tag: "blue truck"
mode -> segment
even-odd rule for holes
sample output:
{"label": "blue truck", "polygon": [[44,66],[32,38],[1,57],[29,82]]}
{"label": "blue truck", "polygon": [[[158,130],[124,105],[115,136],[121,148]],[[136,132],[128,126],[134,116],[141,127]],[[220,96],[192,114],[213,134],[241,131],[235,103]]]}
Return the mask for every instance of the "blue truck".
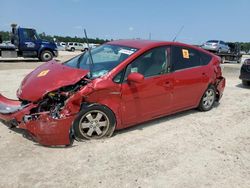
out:
{"label": "blue truck", "polygon": [[4,42],[2,41],[2,37],[0,35],[0,57],[5,58],[15,58],[19,57],[30,58],[38,58],[42,61],[44,62],[49,61],[58,55],[57,45],[53,42],[46,41],[41,39],[38,35],[35,29],[18,27],[17,27],[16,23],[11,25],[12,28],[10,36],[10,41],[8,42]]}

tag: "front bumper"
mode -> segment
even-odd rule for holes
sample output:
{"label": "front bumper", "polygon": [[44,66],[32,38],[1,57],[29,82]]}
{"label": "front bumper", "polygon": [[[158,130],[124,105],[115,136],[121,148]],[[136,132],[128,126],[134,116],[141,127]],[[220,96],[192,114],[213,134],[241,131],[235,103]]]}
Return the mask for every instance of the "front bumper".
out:
{"label": "front bumper", "polygon": [[59,119],[55,119],[50,116],[47,112],[36,114],[31,114],[31,110],[37,106],[35,104],[31,104],[24,106],[22,106],[20,101],[8,99],[0,94],[0,120],[8,125],[17,126],[22,129],[26,129],[38,143],[46,146],[59,145],[70,145],[73,141],[70,133],[71,127],[76,116],[74,115],[65,116]]}

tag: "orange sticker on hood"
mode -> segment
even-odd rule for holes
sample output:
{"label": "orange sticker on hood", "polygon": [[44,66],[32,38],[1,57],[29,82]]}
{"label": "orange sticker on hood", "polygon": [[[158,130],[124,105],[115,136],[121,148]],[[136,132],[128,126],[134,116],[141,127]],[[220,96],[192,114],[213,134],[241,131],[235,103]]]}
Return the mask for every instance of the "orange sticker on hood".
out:
{"label": "orange sticker on hood", "polygon": [[47,75],[50,70],[43,70],[45,71],[41,71],[37,76],[38,77],[42,77],[46,75]]}

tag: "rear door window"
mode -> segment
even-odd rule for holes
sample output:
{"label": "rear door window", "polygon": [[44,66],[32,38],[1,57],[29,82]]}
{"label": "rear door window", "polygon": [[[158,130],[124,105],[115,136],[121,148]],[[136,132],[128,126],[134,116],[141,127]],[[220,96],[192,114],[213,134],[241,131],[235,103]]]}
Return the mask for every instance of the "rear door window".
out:
{"label": "rear door window", "polygon": [[174,71],[190,68],[200,66],[202,65],[200,60],[200,56],[199,51],[196,50],[191,48],[179,46],[172,46],[171,55],[171,70]]}

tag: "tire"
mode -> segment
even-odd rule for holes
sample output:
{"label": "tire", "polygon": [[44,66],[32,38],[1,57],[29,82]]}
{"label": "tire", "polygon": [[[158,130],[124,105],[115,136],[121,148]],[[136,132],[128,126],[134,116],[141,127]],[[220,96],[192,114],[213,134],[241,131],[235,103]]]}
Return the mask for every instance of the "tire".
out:
{"label": "tire", "polygon": [[198,107],[200,111],[208,111],[212,109],[214,105],[216,98],[216,94],[215,87],[211,85],[207,89],[204,93],[200,101],[199,106],[200,107]]}
{"label": "tire", "polygon": [[45,50],[41,52],[40,57],[39,59],[44,62],[45,62],[49,61],[53,59],[53,55],[51,51]]}
{"label": "tire", "polygon": [[221,48],[219,48],[218,51],[218,53],[221,53]]}
{"label": "tire", "polygon": [[77,116],[73,124],[73,130],[76,140],[80,140],[85,139],[89,140],[94,139],[99,139],[112,136],[113,132],[114,132],[115,128],[116,121],[114,113],[108,108],[104,106],[100,105],[90,105],[80,111]]}
{"label": "tire", "polygon": [[74,52],[75,50],[75,48],[71,48],[71,51]]}
{"label": "tire", "polygon": [[242,80],[242,85],[245,86],[250,86],[250,81]]}

